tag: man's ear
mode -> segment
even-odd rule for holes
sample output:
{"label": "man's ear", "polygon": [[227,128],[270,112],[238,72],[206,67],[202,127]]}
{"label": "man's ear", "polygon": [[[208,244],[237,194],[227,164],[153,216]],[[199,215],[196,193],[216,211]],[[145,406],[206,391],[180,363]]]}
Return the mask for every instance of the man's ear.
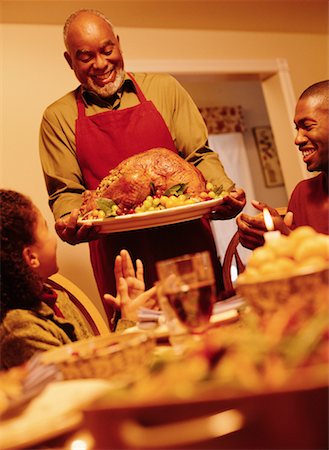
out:
{"label": "man's ear", "polygon": [[31,268],[36,269],[40,266],[40,262],[38,256],[35,252],[32,251],[31,247],[25,247],[22,253],[24,258],[26,262]]}
{"label": "man's ear", "polygon": [[122,54],[122,50],[120,40],[119,35],[116,35],[116,37],[118,44],[119,49]]}
{"label": "man's ear", "polygon": [[64,56],[71,69],[73,70],[72,64],[72,60],[68,52],[66,50],[64,53]]}

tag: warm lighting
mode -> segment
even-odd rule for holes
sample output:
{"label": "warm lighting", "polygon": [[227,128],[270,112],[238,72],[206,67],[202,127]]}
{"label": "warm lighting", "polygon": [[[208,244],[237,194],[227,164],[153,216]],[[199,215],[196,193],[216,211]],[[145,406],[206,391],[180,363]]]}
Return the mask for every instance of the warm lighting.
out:
{"label": "warm lighting", "polygon": [[73,436],[72,436],[66,444],[64,449],[73,450],[91,450],[95,448],[95,441],[93,437],[89,431],[83,430],[78,432]]}
{"label": "warm lighting", "polygon": [[271,215],[268,209],[266,208],[264,208],[263,211],[263,215],[266,228],[269,231],[273,231],[274,229],[274,223]]}
{"label": "warm lighting", "polygon": [[71,444],[71,450],[88,450],[88,443],[85,441],[81,439],[75,439]]}
{"label": "warm lighting", "polygon": [[264,207],[263,212],[263,214],[265,225],[268,231],[268,232],[264,233],[264,238],[266,243],[274,243],[279,239],[281,234],[279,230],[274,230],[274,223],[271,215],[268,209]]}

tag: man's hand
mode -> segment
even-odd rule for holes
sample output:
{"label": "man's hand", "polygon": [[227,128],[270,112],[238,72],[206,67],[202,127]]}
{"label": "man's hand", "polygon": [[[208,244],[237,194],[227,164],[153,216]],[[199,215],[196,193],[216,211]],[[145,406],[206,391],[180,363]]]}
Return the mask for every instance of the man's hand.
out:
{"label": "man's hand", "polygon": [[[262,212],[255,216],[250,216],[246,214],[241,214],[236,220],[238,228],[240,241],[243,246],[252,250],[264,244],[264,234],[267,230],[264,220],[263,214]],[[255,201],[252,201],[252,205],[261,212],[266,207],[271,214],[275,229],[286,235],[290,234],[289,226],[291,225],[292,220],[291,213],[287,213],[286,218],[282,219],[278,212],[273,208],[266,204]]]}
{"label": "man's hand", "polygon": [[244,190],[240,188],[233,188],[228,195],[223,198],[223,202],[213,211],[212,210],[211,214],[207,217],[212,220],[223,219],[221,220],[234,218],[244,207],[246,203],[246,196]]}
{"label": "man's hand", "polygon": [[72,245],[84,242],[88,242],[95,239],[99,238],[99,227],[96,227],[90,223],[86,223],[82,225],[78,225],[77,222],[79,211],[78,209],[74,209],[69,215],[57,220],[55,223],[55,229],[58,235],[63,241],[67,242]]}

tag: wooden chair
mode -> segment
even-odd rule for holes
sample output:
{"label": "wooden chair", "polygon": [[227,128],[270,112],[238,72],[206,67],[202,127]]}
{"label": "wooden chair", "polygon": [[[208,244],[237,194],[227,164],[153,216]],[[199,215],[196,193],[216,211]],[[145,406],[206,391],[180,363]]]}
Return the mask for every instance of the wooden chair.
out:
{"label": "wooden chair", "polygon": [[109,335],[110,331],[108,326],[102,316],[100,312],[92,301],[87,297],[85,293],[72,282],[62,275],[58,273],[48,278],[47,283],[57,290],[64,290],[67,294],[74,305],[76,306],[94,334],[95,336],[100,335]]}
{"label": "wooden chair", "polygon": [[231,276],[231,268],[234,257],[235,259],[238,274],[243,273],[245,266],[240,257],[237,248],[239,244],[239,235],[238,230],[232,237],[230,241],[226,250],[223,262],[222,268],[223,280],[225,291],[229,292],[234,291],[234,288]]}

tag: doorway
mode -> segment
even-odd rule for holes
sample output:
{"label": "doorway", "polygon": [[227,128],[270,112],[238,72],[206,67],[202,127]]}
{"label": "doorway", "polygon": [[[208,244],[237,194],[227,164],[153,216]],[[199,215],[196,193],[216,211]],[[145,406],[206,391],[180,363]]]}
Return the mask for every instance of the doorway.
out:
{"label": "doorway", "polygon": [[286,194],[288,198],[296,184],[309,176],[294,144],[295,131],[293,121],[296,99],[294,94],[287,61],[283,59],[259,60],[216,60],[133,60],[127,61],[127,66],[133,71],[157,72],[170,73],[179,80],[192,80],[210,78],[220,81],[238,81],[255,80],[260,83],[276,145],[283,175]]}

